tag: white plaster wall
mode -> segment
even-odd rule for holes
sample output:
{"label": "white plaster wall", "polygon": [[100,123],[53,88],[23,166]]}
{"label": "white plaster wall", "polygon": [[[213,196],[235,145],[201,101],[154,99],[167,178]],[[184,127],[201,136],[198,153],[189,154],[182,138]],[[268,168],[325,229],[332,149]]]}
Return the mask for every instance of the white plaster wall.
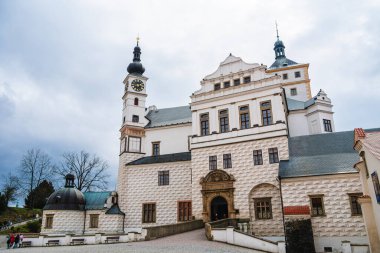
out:
{"label": "white plaster wall", "polygon": [[[86,233],[109,233],[122,233],[123,231],[123,217],[122,215],[112,214],[105,214],[105,210],[88,210],[86,213]],[[98,228],[90,228],[90,215],[93,214],[98,214],[99,216],[99,221]]]}
{"label": "white plaster wall", "polygon": [[[121,210],[126,213],[126,228],[155,226],[160,225],[177,223],[177,201],[187,201],[191,200],[191,161],[184,162],[163,163],[146,165],[132,166],[127,166],[120,175],[119,179],[125,192],[118,192],[126,197],[120,203]],[[142,207],[143,203],[151,203],[156,202],[156,223],[142,223]],[[169,170],[169,185],[158,186],[158,171]]]}
{"label": "white plaster wall", "polygon": [[292,112],[289,113],[288,118],[288,123],[289,133],[290,137],[306,135],[309,135],[309,130],[308,121],[305,115],[305,113],[302,109],[302,111]]}
{"label": "white plaster wall", "polygon": [[[284,86],[285,91],[287,98],[288,98],[300,101],[306,101],[308,100],[308,96],[306,86],[308,84],[304,83],[302,83],[300,84],[288,85]],[[297,90],[297,95],[291,95],[291,90],[292,88],[296,88]]]}
{"label": "white plaster wall", "polygon": [[[352,237],[351,243],[362,243],[367,240],[363,216],[352,216],[351,211],[348,193],[361,193],[361,187],[358,173],[353,174],[348,174],[324,176],[307,177],[303,177],[291,179],[282,179],[282,190],[284,207],[289,206],[310,206],[310,200],[309,195],[314,195],[323,194],[325,212],[326,216],[311,217],[314,237],[317,246],[320,250],[324,247],[331,247],[339,243],[341,239],[348,240]],[[334,244],[322,244],[318,242],[326,242],[326,238],[333,238]]]}
{"label": "white plaster wall", "polygon": [[189,152],[189,146],[188,139],[190,135],[191,137],[192,127],[190,123],[185,125],[178,125],[174,127],[163,127],[146,129],[145,145],[145,149],[144,151],[148,157],[152,155],[152,142],[160,142],[160,155],[167,154],[183,152]]}
{"label": "white plaster wall", "polygon": [[[231,153],[232,161],[232,168],[224,170],[228,173],[232,174],[235,178],[234,186],[235,190],[234,194],[235,208],[240,211],[239,218],[250,218],[249,203],[249,195],[252,188],[262,183],[269,183],[278,187],[278,183],[276,179],[278,175],[278,164],[269,164],[268,152],[268,148],[277,147],[279,152],[279,159],[288,159],[288,140],[286,136],[264,139],[239,143],[202,148],[192,150],[192,186],[193,214],[198,219],[203,219],[202,215],[203,207],[201,191],[200,179],[205,176],[210,172],[209,167],[209,156],[213,155],[217,155],[217,168],[223,170],[223,154]],[[262,149],[264,164],[253,166],[253,150]],[[278,230],[274,229],[272,236],[280,236],[284,233],[277,234],[282,228],[282,224],[278,224],[277,220],[272,220],[272,226],[278,226]],[[260,237],[260,231],[256,234]]]}
{"label": "white plaster wall", "polygon": [[[69,233],[80,234],[83,232],[84,218],[84,211],[66,210],[44,210],[43,212],[41,232],[43,234],[62,234]],[[46,219],[46,214],[54,214],[53,218],[53,222],[52,229],[45,229]]]}
{"label": "white plaster wall", "polygon": [[377,172],[377,173],[380,178],[380,161],[369,151],[364,145],[363,149],[365,152],[365,156],[369,174],[369,177],[367,178],[365,183],[368,185],[368,189],[369,195],[371,198],[373,210],[377,226],[378,233],[380,236],[380,204],[378,203],[377,202],[371,175],[373,172]]}
{"label": "white plaster wall", "polygon": [[[342,241],[349,241],[353,244],[357,244],[368,245],[368,241],[367,237],[363,236],[341,236],[343,237],[337,236],[330,236],[328,237],[314,237],[314,241],[315,247],[316,252],[324,252],[324,247],[331,247],[333,248],[333,252],[344,252],[342,246]],[[351,252],[355,253],[355,250]],[[369,251],[365,251],[363,252],[368,252],[369,253]]]}

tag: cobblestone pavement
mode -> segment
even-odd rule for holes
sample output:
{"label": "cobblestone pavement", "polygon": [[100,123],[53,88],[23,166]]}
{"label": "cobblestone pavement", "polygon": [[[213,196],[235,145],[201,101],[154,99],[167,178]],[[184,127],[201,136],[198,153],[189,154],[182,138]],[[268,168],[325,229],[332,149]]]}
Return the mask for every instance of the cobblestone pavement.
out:
{"label": "cobblestone pavement", "polygon": [[43,253],[47,252],[62,253],[101,253],[105,252],[116,253],[127,253],[131,252],[146,253],[160,252],[167,253],[180,253],[184,252],[189,253],[225,253],[229,252],[238,253],[248,253],[246,252],[254,253],[259,251],[252,250],[222,243],[209,241],[205,238],[203,229],[193,231],[150,241],[124,243],[95,245],[75,246],[38,247],[16,249],[12,250],[6,250],[2,251],[22,253]]}

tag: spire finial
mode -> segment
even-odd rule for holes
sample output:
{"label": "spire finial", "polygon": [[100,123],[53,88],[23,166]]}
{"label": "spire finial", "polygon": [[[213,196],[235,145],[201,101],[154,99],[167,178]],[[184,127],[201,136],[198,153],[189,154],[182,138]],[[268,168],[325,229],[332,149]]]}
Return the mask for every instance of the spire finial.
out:
{"label": "spire finial", "polygon": [[277,21],[275,21],[276,28],[277,40],[279,40],[278,26]]}
{"label": "spire finial", "polygon": [[138,47],[139,45],[139,39],[140,41],[139,33],[136,38],[137,44]]}

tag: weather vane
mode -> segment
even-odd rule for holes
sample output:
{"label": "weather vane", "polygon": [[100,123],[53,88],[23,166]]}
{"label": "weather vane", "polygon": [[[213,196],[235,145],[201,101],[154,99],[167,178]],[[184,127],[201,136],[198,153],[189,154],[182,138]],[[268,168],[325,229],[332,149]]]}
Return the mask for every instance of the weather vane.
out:
{"label": "weather vane", "polygon": [[277,39],[279,39],[278,29],[278,25],[276,20],[275,22],[276,28]]}

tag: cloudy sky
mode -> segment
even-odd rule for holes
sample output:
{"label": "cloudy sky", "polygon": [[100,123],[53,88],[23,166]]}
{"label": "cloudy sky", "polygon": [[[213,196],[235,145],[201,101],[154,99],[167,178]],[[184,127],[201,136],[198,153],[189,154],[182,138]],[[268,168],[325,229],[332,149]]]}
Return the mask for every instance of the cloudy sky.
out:
{"label": "cloudy sky", "polygon": [[162,108],[189,104],[189,95],[199,88],[199,81],[206,75],[214,71],[229,53],[242,57],[246,62],[270,65],[274,60],[273,44],[275,40],[275,19],[279,23],[280,37],[284,41],[288,58],[300,63],[310,63],[310,73],[313,95],[321,88],[325,90],[334,103],[336,131],[344,131],[358,127],[369,128],[380,127],[380,1],[374,1],[259,1],[197,1],[193,0],[185,1],[125,1],[81,1],[36,1],[0,0],[0,174],[6,174],[18,167],[22,155],[30,148],[39,147],[58,161],[63,152],[85,150],[98,155],[109,162],[112,176],[110,189],[115,187],[119,144],[118,140],[121,117],[123,87],[122,82],[127,73],[126,68],[132,59],[132,53],[137,34],[141,36],[142,60],[148,78],[148,105],[155,105]]}

